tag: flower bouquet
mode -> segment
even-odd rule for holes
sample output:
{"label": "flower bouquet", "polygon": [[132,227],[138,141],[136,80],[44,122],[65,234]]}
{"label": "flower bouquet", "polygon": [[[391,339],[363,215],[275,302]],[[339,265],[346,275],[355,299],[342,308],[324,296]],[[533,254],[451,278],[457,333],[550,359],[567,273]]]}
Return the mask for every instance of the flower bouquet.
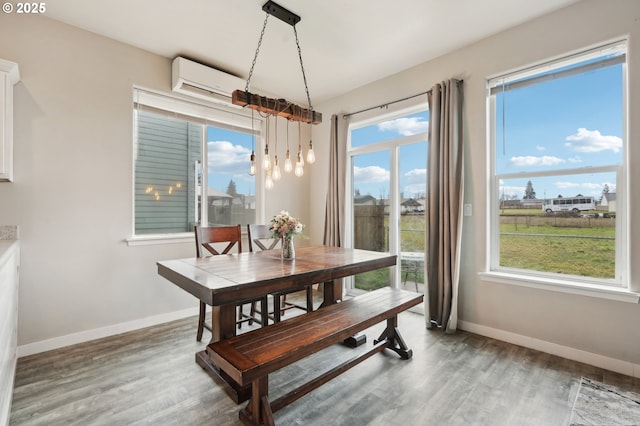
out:
{"label": "flower bouquet", "polygon": [[304,225],[297,219],[290,216],[288,212],[283,210],[271,220],[271,225],[270,229],[274,238],[280,238],[282,241],[282,259],[293,259],[295,256],[295,250],[293,242],[293,237],[296,235],[301,235],[304,229]]}

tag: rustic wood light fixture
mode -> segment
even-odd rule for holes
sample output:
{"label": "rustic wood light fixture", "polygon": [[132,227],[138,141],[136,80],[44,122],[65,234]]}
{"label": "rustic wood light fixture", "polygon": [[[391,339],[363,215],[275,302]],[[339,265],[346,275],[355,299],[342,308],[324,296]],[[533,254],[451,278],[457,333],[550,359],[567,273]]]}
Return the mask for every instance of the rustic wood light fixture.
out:
{"label": "rustic wood light fixture", "polygon": [[[322,114],[313,110],[309,93],[302,57],[300,46],[295,25],[302,19],[299,16],[270,0],[264,4],[262,8],[266,15],[254,57],[244,90],[235,90],[232,94],[232,103],[239,106],[247,107],[267,115],[274,115],[283,117],[289,120],[313,124],[318,124],[322,122]],[[272,15],[293,27],[304,84],[308,102],[308,108],[302,107],[282,99],[274,99],[254,94],[249,91],[250,85],[250,81],[256,62],[266,27],[268,19],[270,15]]]}

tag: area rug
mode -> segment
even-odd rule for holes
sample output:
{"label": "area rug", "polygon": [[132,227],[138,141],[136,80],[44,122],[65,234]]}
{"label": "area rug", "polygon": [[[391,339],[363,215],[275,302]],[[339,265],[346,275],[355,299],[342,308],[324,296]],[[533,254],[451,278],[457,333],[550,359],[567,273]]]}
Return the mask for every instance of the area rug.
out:
{"label": "area rug", "polygon": [[574,404],[570,421],[570,426],[589,425],[606,425],[610,426],[625,425],[640,425],[640,394],[622,390],[614,386],[608,385],[583,377],[580,384]]}

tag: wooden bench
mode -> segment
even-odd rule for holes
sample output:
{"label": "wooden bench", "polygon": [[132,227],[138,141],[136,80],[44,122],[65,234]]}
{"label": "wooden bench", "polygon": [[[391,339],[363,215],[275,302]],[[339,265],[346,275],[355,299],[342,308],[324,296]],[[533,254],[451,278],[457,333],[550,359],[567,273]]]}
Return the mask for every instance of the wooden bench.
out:
{"label": "wooden bench", "polygon": [[[383,288],[294,318],[208,345],[207,352],[215,364],[241,386],[251,385],[251,397],[246,407],[238,414],[243,424],[256,425],[274,425],[273,413],[301,397],[364,360],[386,348],[393,350],[403,359],[410,359],[413,353],[406,345],[397,329],[397,315],[423,301],[423,295],[397,289]],[[385,320],[388,325],[371,348],[324,373],[274,401],[268,400],[268,375],[273,372],[330,346],[344,341],[351,336]]]}

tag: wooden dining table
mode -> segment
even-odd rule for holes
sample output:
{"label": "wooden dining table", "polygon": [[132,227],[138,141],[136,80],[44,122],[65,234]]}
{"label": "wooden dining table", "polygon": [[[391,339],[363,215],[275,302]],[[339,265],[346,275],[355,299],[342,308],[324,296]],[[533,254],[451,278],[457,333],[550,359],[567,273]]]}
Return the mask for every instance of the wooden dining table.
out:
{"label": "wooden dining table", "polygon": [[[323,301],[320,308],[337,302],[342,299],[342,284],[340,278],[395,265],[397,256],[382,252],[327,246],[296,247],[296,257],[292,260],[282,260],[280,250],[273,250],[214,256],[202,258],[189,258],[157,261],[158,274],[212,307],[212,342],[233,337],[236,333],[236,305],[274,293],[294,291],[316,283],[323,283]],[[228,395],[237,403],[247,400],[250,395],[250,388],[242,388],[217,368],[211,361],[206,349],[196,353],[196,362],[223,386]]]}

